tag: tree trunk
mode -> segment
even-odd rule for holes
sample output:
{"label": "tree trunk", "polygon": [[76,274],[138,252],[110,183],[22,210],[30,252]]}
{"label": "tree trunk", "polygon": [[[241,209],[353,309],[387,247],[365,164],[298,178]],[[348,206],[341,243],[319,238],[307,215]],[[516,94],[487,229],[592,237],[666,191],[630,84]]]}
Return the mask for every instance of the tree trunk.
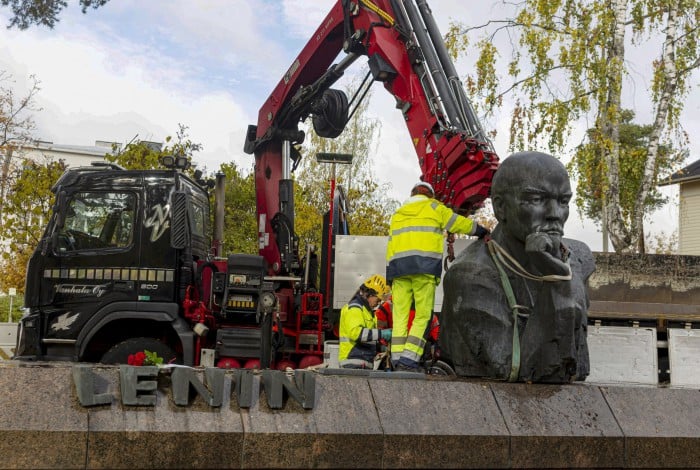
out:
{"label": "tree trunk", "polygon": [[13,147],[9,144],[5,144],[5,153],[3,157],[0,173],[0,224],[2,219],[2,215],[4,214],[4,202],[9,191],[10,181],[10,173],[13,154]]}
{"label": "tree trunk", "polygon": [[677,88],[678,75],[675,63],[675,45],[677,26],[678,2],[670,2],[668,9],[666,27],[666,37],[659,67],[661,84],[652,131],[650,136],[642,180],[636,197],[635,208],[632,220],[632,229],[643,236],[643,224],[645,201],[651,189],[651,185],[655,182],[656,163],[658,156],[659,143],[661,134],[666,122],[670,101]]}
{"label": "tree trunk", "polygon": [[626,252],[635,246],[628,230],[625,226],[620,207],[620,190],[619,155],[620,151],[619,132],[620,119],[622,78],[624,67],[624,53],[625,27],[627,7],[627,0],[612,0],[611,5],[615,13],[614,34],[608,49],[608,59],[609,67],[607,93],[607,98],[603,108],[599,111],[602,118],[602,130],[606,144],[604,148],[604,156],[607,165],[609,188],[609,192],[606,206],[609,236],[616,252]]}

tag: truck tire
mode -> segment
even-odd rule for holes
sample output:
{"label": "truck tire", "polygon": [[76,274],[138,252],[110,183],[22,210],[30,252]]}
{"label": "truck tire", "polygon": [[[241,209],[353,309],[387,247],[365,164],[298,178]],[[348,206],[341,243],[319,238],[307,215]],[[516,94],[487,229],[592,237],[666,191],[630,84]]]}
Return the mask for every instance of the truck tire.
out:
{"label": "truck tire", "polygon": [[163,363],[166,364],[173,362],[179,362],[176,353],[167,345],[154,338],[142,337],[128,339],[117,344],[110,348],[102,357],[100,362],[106,364],[128,364],[128,355],[141,351],[147,350],[151,352],[155,352],[159,357],[163,358]]}
{"label": "truck tire", "polygon": [[427,374],[429,375],[452,376],[456,376],[454,369],[448,364],[440,360],[436,360],[428,365],[426,369]]}

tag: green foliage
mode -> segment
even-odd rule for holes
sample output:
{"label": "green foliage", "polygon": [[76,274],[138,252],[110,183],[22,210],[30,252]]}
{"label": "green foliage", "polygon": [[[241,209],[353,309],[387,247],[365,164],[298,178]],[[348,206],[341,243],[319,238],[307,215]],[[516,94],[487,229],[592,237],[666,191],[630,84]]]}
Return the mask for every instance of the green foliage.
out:
{"label": "green foliage", "polygon": [[[597,128],[588,129],[589,140],[576,149],[573,159],[568,163],[567,168],[578,183],[575,201],[577,206],[584,215],[597,222],[601,222],[602,204],[608,191],[606,178],[607,168],[599,145],[595,144],[602,139]],[[620,114],[620,149],[619,166],[622,177],[620,181],[620,201],[621,211],[626,223],[631,225],[631,219],[635,208],[637,192],[642,180],[649,137],[653,129],[651,125],[641,125],[633,123],[634,113],[630,110],[623,110]],[[650,212],[663,206],[667,201],[657,189],[659,178],[672,172],[683,162],[684,153],[669,146],[660,146],[659,155],[655,163],[652,188],[645,202],[645,211]]]}
{"label": "green foliage", "polygon": [[159,366],[157,365],[162,365],[164,361],[162,357],[159,357],[157,353],[148,350],[144,350],[145,358],[144,362],[143,363],[144,366],[152,365]]}
{"label": "green foliage", "polygon": [[[163,165],[160,162],[160,158],[164,156],[186,156],[191,163],[194,152],[202,150],[202,144],[193,142],[188,135],[188,127],[179,123],[175,138],[168,136],[165,139],[165,144],[162,148],[150,142],[138,140],[132,142],[127,145],[123,151],[105,155],[105,160],[118,164],[127,169],[138,169],[142,170],[155,169],[163,169]],[[185,172],[192,176],[194,172],[193,168],[189,167]]]}
{"label": "green foliage", "polygon": [[21,295],[17,295],[12,298],[12,307],[10,304],[10,297],[6,295],[0,297],[0,322],[9,322],[10,318],[10,306],[12,311],[11,318],[12,322],[18,322],[23,314],[22,307],[23,309],[23,298]]}
{"label": "green foliage", "polygon": [[40,240],[54,201],[54,195],[51,191],[51,187],[65,170],[66,166],[62,160],[53,161],[47,160],[44,164],[30,160],[23,160],[21,167],[16,169],[11,189],[4,201],[4,212],[0,227],[0,238],[8,241],[8,251],[3,251],[2,256],[0,278],[0,290],[4,291],[8,288],[13,287],[23,290],[24,286],[25,270],[26,263]]}
{"label": "green foliage", "polygon": [[233,162],[222,164],[219,170],[224,174],[226,179],[225,198],[224,232],[223,249],[223,254],[235,253],[258,254],[256,210],[255,184],[253,171],[244,172]]}
{"label": "green foliage", "polygon": [[[527,0],[513,5],[515,12],[514,17],[489,22],[480,26],[451,25],[446,43],[453,55],[468,54],[477,58],[473,71],[464,80],[477,112],[483,112],[486,118],[493,117],[503,105],[505,96],[509,96],[513,105],[509,139],[511,151],[545,149],[556,155],[569,149],[569,141],[574,124],[583,116],[595,123],[595,129],[589,132],[583,145],[578,147],[572,169],[580,179],[579,188],[587,192],[580,197],[579,204],[596,220],[601,218],[601,196],[609,191],[609,204],[605,205],[609,232],[616,250],[628,251],[642,246],[644,211],[657,207],[662,202],[653,190],[659,174],[671,169],[679,157],[663,139],[673,139],[680,148],[687,142],[678,119],[691,84],[690,76],[700,65],[699,0],[607,0],[573,1]],[[648,51],[654,49],[650,41],[664,42],[662,56],[649,59],[649,69],[654,72],[649,99],[655,110],[653,129],[641,136],[626,123],[621,104],[623,86],[629,83],[625,51],[629,29],[633,45]],[[477,31],[484,32],[477,40],[459,39]],[[501,35],[512,46],[512,50],[498,46]],[[477,54],[467,51],[470,44],[476,44]]]}
{"label": "green foliage", "polygon": [[[0,6],[6,7],[9,6],[13,15],[8,26],[9,28],[16,27],[21,30],[26,30],[30,25],[45,26],[52,29],[59,20],[58,17],[61,12],[69,3],[65,0],[43,0],[39,1],[17,0],[0,0]],[[84,14],[88,8],[97,9],[105,4],[110,0],[78,0]]]}

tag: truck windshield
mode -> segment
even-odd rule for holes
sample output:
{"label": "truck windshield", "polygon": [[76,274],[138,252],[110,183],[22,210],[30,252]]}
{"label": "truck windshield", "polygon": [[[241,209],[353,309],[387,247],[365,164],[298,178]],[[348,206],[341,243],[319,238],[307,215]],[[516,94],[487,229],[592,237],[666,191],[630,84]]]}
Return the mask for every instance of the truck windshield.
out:
{"label": "truck windshield", "polygon": [[133,240],[135,195],[127,192],[80,192],[73,195],[65,208],[66,214],[64,226],[59,230],[58,245],[58,251],[62,253],[84,250],[92,250],[104,248],[120,248],[129,246]]}

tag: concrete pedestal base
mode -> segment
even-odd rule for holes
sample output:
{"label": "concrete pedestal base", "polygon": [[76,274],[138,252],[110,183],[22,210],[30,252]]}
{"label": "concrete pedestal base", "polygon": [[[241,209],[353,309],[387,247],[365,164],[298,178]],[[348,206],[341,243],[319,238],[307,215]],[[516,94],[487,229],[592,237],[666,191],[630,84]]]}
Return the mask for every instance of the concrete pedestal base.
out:
{"label": "concrete pedestal base", "polygon": [[95,392],[112,394],[111,404],[84,407],[80,404],[72,376],[72,364],[27,364],[11,362],[0,364],[0,468],[444,468],[571,467],[588,468],[700,467],[700,394],[698,390],[577,384],[560,386],[457,380],[387,373],[369,376],[333,375],[329,369],[316,376],[314,407],[308,411],[290,398],[282,409],[270,409],[256,374],[251,408],[239,408],[230,372],[226,373],[223,406],[211,408],[197,395],[188,406],[176,406],[166,379],[159,380],[155,406],[124,406],[120,400],[119,367],[95,366]]}

